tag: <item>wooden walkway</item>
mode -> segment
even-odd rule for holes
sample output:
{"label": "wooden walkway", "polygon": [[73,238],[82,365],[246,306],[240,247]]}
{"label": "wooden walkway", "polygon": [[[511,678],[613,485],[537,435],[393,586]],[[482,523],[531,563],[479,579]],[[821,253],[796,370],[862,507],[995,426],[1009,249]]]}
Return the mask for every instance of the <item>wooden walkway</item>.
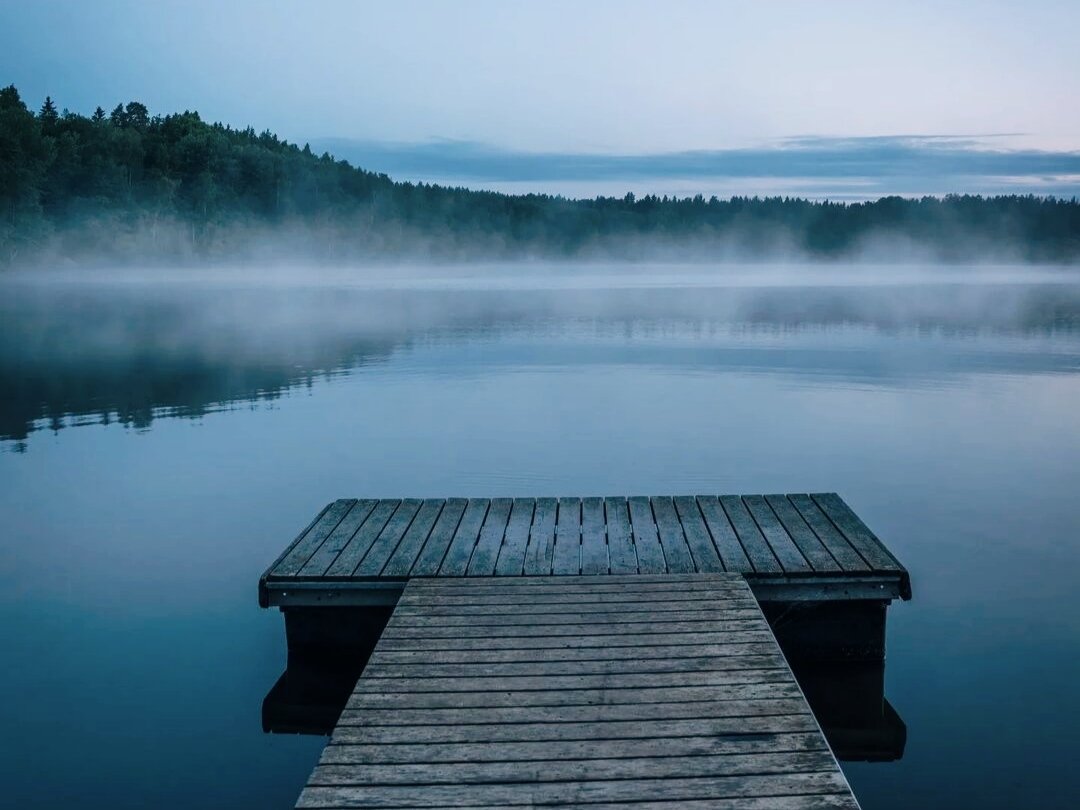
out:
{"label": "wooden walkway", "polygon": [[[663,574],[658,575],[411,579],[297,805],[303,808],[509,807],[668,808],[857,808],[856,802],[742,574]],[[483,527],[494,502],[471,519],[477,542],[454,553],[452,569],[465,574],[479,550],[487,574],[497,569],[508,528],[484,535]],[[528,564],[530,543],[522,522],[511,534],[523,566]],[[413,534],[410,570],[420,561],[431,527]],[[631,556],[618,539],[601,570]],[[440,572],[456,535],[444,528],[445,546],[433,571]],[[583,568],[592,556],[581,541],[578,560],[565,566]],[[401,525],[399,541],[380,564],[382,571],[410,532]],[[437,525],[445,505],[430,509],[422,525]],[[373,543],[349,558],[351,567],[362,564]],[[358,505],[348,501],[336,518],[339,525]],[[335,541],[335,560],[350,545]],[[693,545],[706,560],[702,536]],[[320,548],[304,549],[309,562]],[[593,509],[581,520],[600,520]],[[360,506],[368,515],[378,506]],[[415,524],[416,514],[399,522]]]}
{"label": "wooden walkway", "polygon": [[329,503],[259,580],[262,606],[293,606],[394,604],[408,578],[715,573],[733,572],[745,575],[760,600],[910,599],[908,572],[837,494],[604,498],[344,499]]}

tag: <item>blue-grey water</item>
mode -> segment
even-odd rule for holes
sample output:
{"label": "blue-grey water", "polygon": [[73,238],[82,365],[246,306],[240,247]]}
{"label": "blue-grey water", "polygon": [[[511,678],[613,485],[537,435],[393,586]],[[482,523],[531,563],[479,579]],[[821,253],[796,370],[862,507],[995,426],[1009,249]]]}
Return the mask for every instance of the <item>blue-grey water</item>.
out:
{"label": "blue-grey water", "polygon": [[89,282],[90,272],[0,282],[0,717],[4,743],[0,774],[5,807],[290,807],[325,741],[319,737],[263,733],[259,707],[286,663],[281,616],[256,607],[257,576],[319,507],[334,497],[839,491],[910,569],[915,598],[890,610],[885,694],[907,726],[907,744],[899,761],[843,764],[864,808],[1074,806],[1080,791],[1080,608],[1080,279],[1069,271],[930,267],[560,268],[523,266],[365,270],[309,282],[304,274],[155,273]]}

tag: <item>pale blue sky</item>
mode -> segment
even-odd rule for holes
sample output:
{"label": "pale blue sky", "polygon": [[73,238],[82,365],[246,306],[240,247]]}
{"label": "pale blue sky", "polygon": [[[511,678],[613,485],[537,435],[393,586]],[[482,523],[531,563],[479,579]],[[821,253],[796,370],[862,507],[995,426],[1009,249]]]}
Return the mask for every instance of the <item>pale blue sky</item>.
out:
{"label": "pale blue sky", "polygon": [[[143,100],[155,113],[196,108],[208,119],[272,129],[294,140],[348,139],[368,146],[448,140],[478,144],[504,153],[641,154],[790,146],[790,137],[964,136],[966,148],[1049,150],[1059,153],[1080,150],[1080,3],[1056,2],[598,2],[309,2],[305,3],[99,0],[86,2],[0,0],[0,83],[14,82],[35,108],[47,92],[62,105],[82,112],[132,99]],[[1036,182],[1070,184],[1067,162],[1043,166]]]}

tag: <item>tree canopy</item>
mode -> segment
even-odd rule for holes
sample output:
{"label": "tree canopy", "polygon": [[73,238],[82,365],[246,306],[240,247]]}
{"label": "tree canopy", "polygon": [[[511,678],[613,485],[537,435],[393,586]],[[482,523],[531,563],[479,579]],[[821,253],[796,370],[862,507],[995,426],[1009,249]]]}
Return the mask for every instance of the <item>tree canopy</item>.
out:
{"label": "tree canopy", "polygon": [[955,195],[909,199],[892,196],[869,202],[843,203],[784,197],[683,198],[633,195],[576,200],[546,195],[515,195],[396,181],[263,132],[203,121],[196,111],[155,116],[138,100],[116,105],[108,115],[100,105],[90,117],[58,109],[50,96],[34,114],[13,85],[0,90],[0,264],[44,263],[66,260],[164,262],[293,256],[326,261],[402,257],[457,259],[535,257],[639,258],[663,255],[704,259],[772,257],[795,253],[821,259],[852,257],[872,246],[898,256],[912,249],[942,260],[1005,259],[1063,262],[1080,259],[1080,202],[1050,197]]}

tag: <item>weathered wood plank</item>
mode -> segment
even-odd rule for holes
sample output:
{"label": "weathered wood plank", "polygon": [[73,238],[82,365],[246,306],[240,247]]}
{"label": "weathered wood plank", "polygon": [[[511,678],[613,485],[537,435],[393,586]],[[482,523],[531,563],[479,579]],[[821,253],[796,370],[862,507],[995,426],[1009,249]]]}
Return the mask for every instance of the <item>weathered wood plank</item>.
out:
{"label": "weathered wood plank", "polygon": [[672,660],[705,656],[742,655],[769,655],[776,651],[775,641],[701,644],[662,644],[651,646],[621,647],[567,648],[563,647],[535,650],[523,649],[457,650],[376,650],[369,661],[390,663],[428,662],[437,663],[481,663],[543,661],[647,660],[652,659]]}
{"label": "weathered wood plank", "polygon": [[[581,569],[607,572],[610,562],[603,500],[552,504],[567,520],[554,520],[552,569],[574,571],[575,576],[410,580],[337,724],[330,743],[301,796],[300,806],[465,807],[699,802],[744,798],[848,797],[852,796],[742,574],[580,576]],[[477,571],[489,576],[496,570],[514,503],[508,501],[465,510],[439,570],[451,559],[481,560]],[[668,563],[694,566],[691,545],[701,553],[714,541],[696,501],[668,501],[645,508],[662,523],[655,542]],[[680,520],[679,505],[691,519],[690,541]],[[531,546],[517,543],[527,568]],[[603,538],[603,567],[597,551]]]}
{"label": "weathered wood plank", "polygon": [[509,784],[342,787],[311,786],[305,789],[297,806],[302,808],[321,807],[408,807],[497,806],[607,802],[636,802],[652,800],[718,799],[751,796],[775,796],[841,792],[849,789],[838,771],[801,773],[670,779],[620,779],[589,782],[534,783],[526,781]]}
{"label": "weathered wood plank", "polygon": [[786,667],[785,661],[778,651],[769,654],[757,655],[676,658],[667,660],[659,659],[627,660],[530,662],[516,663],[435,663],[429,662],[403,663],[386,663],[369,661],[364,672],[366,677],[403,679],[445,677],[475,678],[521,676],[544,678],[551,676],[575,675],[666,674],[666,673],[740,671],[770,667]]}
{"label": "weathered wood plank", "polygon": [[353,573],[360,576],[374,576],[380,572],[407,532],[422,505],[422,501],[415,499],[403,499],[386,525],[355,569]]}
{"label": "weathered wood plank", "polygon": [[810,494],[817,505],[840,531],[872,569],[890,571],[904,571],[903,566],[888,552],[880,541],[865,524],[836,493]]}
{"label": "weathered wood plank", "polygon": [[859,554],[836,528],[808,494],[793,494],[787,496],[788,501],[792,504],[823,544],[844,571],[853,572],[868,571],[869,567]]}
{"label": "weathered wood plank", "polygon": [[697,570],[704,572],[723,572],[724,568],[695,498],[686,496],[674,497],[675,508]]}
{"label": "weathered wood plank", "polygon": [[535,509],[535,498],[516,498],[513,502],[513,506],[497,561],[495,574],[506,576],[518,576],[524,573],[525,560],[529,539],[529,535]]}
{"label": "weathered wood plank", "polygon": [[443,499],[425,499],[408,530],[379,573],[383,576],[406,576],[410,571],[420,552],[434,529],[446,503]]}
{"label": "weathered wood plank", "polygon": [[469,638],[508,638],[531,639],[538,637],[572,637],[653,634],[698,634],[759,629],[759,625],[754,618],[729,620],[667,621],[654,617],[651,621],[606,625],[595,625],[590,623],[558,624],[540,626],[516,625],[501,627],[471,627],[465,626],[413,628],[392,623],[388,624],[382,637],[390,639],[421,639],[454,638],[461,640]]}
{"label": "weathered wood plank", "polygon": [[413,629],[435,627],[469,626],[478,627],[544,626],[570,624],[581,625],[601,625],[654,622],[731,621],[737,619],[757,619],[760,610],[755,606],[749,608],[744,600],[729,599],[723,602],[690,607],[681,604],[674,610],[650,610],[647,605],[626,606],[606,609],[592,608],[581,610],[571,606],[561,610],[537,612],[526,615],[513,611],[490,610],[485,614],[469,613],[461,614],[456,612],[433,614],[409,609],[397,615],[398,625],[407,619],[407,625]]}
{"label": "weathered wood plank", "polygon": [[298,572],[300,576],[322,576],[366,520],[377,502],[373,500],[358,500],[334,529]]}
{"label": "weathered wood plank", "polygon": [[[396,745],[331,744],[324,750],[320,764],[395,764],[449,762],[500,762],[589,759],[596,753],[595,742],[570,740],[463,744],[455,746],[432,744]],[[670,737],[633,740],[609,741],[605,746],[604,753],[614,758],[675,756],[686,757],[731,754],[766,753],[782,751],[821,751],[826,747],[819,735],[808,733],[789,734]]]}
{"label": "weathered wood plank", "polygon": [[493,576],[513,502],[510,498],[493,498],[491,502],[477,541],[467,567],[467,574],[471,576]]}
{"label": "weathered wood plank", "polygon": [[438,571],[459,525],[467,505],[467,500],[460,498],[449,498],[446,502],[433,529],[424,543],[409,572],[414,576],[434,576]]}
{"label": "weathered wood plank", "polygon": [[716,548],[726,571],[745,572],[753,572],[753,567],[742,546],[734,529],[716,496],[700,496],[696,499]]}
{"label": "weathered wood plank", "polygon": [[603,498],[589,497],[582,499],[581,547],[581,574],[586,575],[606,574],[609,570],[609,563]]}
{"label": "weathered wood plank", "polygon": [[[787,670],[771,661],[764,661],[759,668],[727,671],[607,674],[594,675],[542,676],[507,676],[499,679],[501,687],[512,690],[546,690],[610,688],[667,687],[776,682],[785,682],[790,676]],[[440,691],[451,692],[485,691],[491,688],[492,680],[481,677],[365,678],[364,689],[371,692],[391,692],[395,693]]]}
{"label": "weathered wood plank", "polygon": [[529,537],[524,574],[529,575],[542,575],[551,573],[555,542],[555,534],[557,511],[557,501],[553,498],[538,498]]}
{"label": "weathered wood plank", "polygon": [[557,648],[562,649],[612,647],[650,647],[661,644],[690,646],[705,643],[747,643],[773,639],[772,632],[766,629],[743,630],[739,631],[728,628],[716,631],[699,631],[692,634],[673,635],[665,632],[578,636],[521,636],[466,638],[459,637],[439,638],[392,637],[385,635],[379,640],[380,649],[411,650],[533,649]]}
{"label": "weathered wood plank", "polygon": [[652,497],[651,503],[661,544],[669,571],[676,573],[691,573],[695,571],[695,566],[673,503],[671,497]]}
{"label": "weathered wood plank", "polygon": [[341,499],[330,504],[312,526],[296,541],[286,555],[270,572],[271,577],[289,577],[297,574],[357,502],[355,499]]}
{"label": "weathered wood plank", "polygon": [[721,772],[727,777],[768,774],[812,773],[829,771],[835,764],[829,751],[801,751],[707,754],[688,757],[633,756],[621,758],[562,760],[499,762],[407,763],[396,764],[352,763],[347,765],[319,764],[309,780],[309,785],[493,785],[526,781],[536,785],[552,782],[640,779],[681,779],[716,775]]}
{"label": "weathered wood plank", "polygon": [[440,567],[439,574],[443,576],[463,576],[466,572],[473,549],[476,543],[490,503],[488,499],[470,499]]}
{"label": "weathered wood plank", "polygon": [[768,543],[760,531],[741,498],[737,496],[720,496],[719,501],[743,548],[755,572],[781,572],[782,568]]}
{"label": "weathered wood plank", "polygon": [[[650,614],[689,611],[723,610],[727,608],[745,608],[745,600],[728,591],[699,591],[692,593],[698,598],[688,598],[680,594],[664,595],[672,597],[653,601],[650,592],[632,592],[635,596],[627,598],[581,601],[583,597],[569,596],[554,600],[541,602],[533,605],[533,615],[538,617],[549,614],[565,615],[570,614],[622,613],[629,608],[639,606],[643,599],[650,599]],[[490,601],[476,602],[469,604],[447,603],[441,598],[426,602],[403,596],[398,602],[396,610],[401,615],[422,615],[429,618],[441,616],[456,617],[488,617],[501,608],[514,606],[519,600],[494,598]]]}
{"label": "weathered wood plank", "polygon": [[345,577],[352,576],[354,570],[376,539],[400,504],[399,500],[380,500],[363,524],[342,549],[325,573],[326,577]]}
{"label": "weathered wood plank", "polygon": [[642,574],[661,574],[669,571],[660,541],[650,499],[646,497],[635,496],[628,499],[629,511],[634,543],[637,552],[638,568]]}
{"label": "weathered wood plank", "polygon": [[556,528],[556,536],[552,567],[552,573],[556,575],[576,575],[580,573],[581,559],[580,552],[581,548],[580,521],[581,498],[560,498],[558,502],[558,514]]}
{"label": "weathered wood plank", "polygon": [[606,528],[607,532],[610,570],[611,574],[638,574],[637,552],[633,540],[626,498],[616,497],[609,497],[604,500]]}
{"label": "weathered wood plank", "polygon": [[825,571],[832,572],[839,571],[840,567],[829,551],[785,495],[778,494],[765,496],[765,499],[786,531],[815,571]]}
{"label": "weathered wood plank", "polygon": [[768,682],[759,684],[726,684],[709,686],[614,689],[543,690],[524,692],[497,691],[497,683],[491,691],[436,693],[377,693],[357,692],[348,701],[346,709],[441,709],[585,706],[599,706],[712,702],[797,700],[802,696],[796,684],[781,682]]}
{"label": "weathered wood plank", "polygon": [[787,573],[807,573],[813,569],[782,525],[763,496],[750,494],[742,499],[772,551]]}
{"label": "weathered wood plank", "polygon": [[488,721],[467,723],[439,722],[450,710],[423,709],[400,717],[407,709],[395,709],[378,716],[371,708],[360,711],[345,710],[331,738],[331,743],[447,743],[553,740],[605,740],[675,736],[821,732],[813,715],[804,709],[805,702],[776,700],[745,702],[733,701],[663,704],[631,704],[594,707],[585,706],[547,707],[532,711],[544,718],[554,715],[570,719],[547,721],[543,719],[529,722],[502,722],[505,710],[483,709]]}

